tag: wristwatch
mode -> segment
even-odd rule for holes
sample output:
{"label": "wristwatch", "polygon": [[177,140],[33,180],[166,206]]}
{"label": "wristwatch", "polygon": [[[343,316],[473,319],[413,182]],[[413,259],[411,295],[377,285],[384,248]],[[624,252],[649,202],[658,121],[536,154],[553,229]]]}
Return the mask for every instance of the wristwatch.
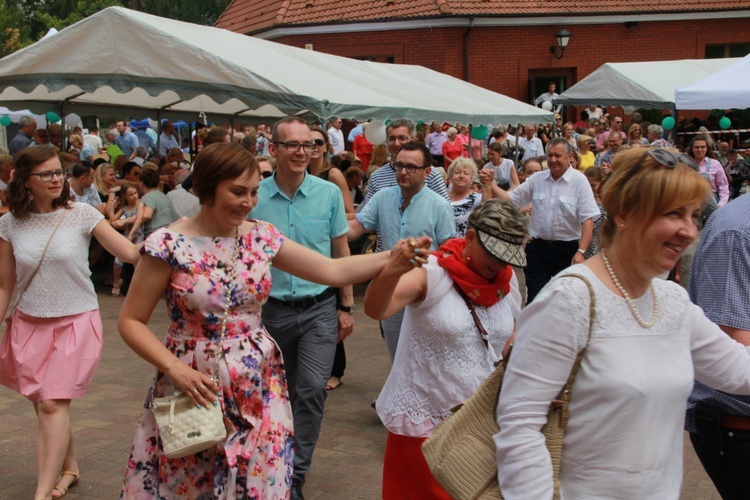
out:
{"label": "wristwatch", "polygon": [[338,310],[349,314],[353,314],[355,310],[356,306],[353,304],[350,306],[337,305]]}
{"label": "wristwatch", "polygon": [[585,254],[586,250],[587,249],[578,248],[577,251],[578,252],[582,254]]}

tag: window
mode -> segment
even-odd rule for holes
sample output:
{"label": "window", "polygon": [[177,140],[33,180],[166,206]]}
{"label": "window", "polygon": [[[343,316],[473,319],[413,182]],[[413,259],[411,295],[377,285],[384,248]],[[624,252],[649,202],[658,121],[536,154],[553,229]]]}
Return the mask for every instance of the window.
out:
{"label": "window", "polygon": [[705,59],[728,58],[743,57],[750,54],[750,43],[740,43],[738,44],[707,45],[705,49]]}
{"label": "window", "polygon": [[395,57],[393,56],[377,55],[379,56],[361,56],[353,57],[353,59],[368,61],[372,62],[387,63],[391,63],[391,64],[395,63]]}

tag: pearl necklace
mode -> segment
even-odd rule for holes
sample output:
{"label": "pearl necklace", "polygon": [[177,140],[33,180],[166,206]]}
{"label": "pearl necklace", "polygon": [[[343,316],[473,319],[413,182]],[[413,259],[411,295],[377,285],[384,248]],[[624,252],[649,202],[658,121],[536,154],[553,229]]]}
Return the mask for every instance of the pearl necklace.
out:
{"label": "pearl necklace", "polygon": [[655,324],[659,315],[659,306],[657,297],[652,283],[648,284],[653,297],[653,309],[652,318],[650,322],[645,321],[636,307],[631,298],[619,281],[614,272],[607,257],[606,252],[602,251],[601,253],[605,267],[615,286],[624,298],[626,301],[634,317],[641,327],[645,328],[649,328]]}

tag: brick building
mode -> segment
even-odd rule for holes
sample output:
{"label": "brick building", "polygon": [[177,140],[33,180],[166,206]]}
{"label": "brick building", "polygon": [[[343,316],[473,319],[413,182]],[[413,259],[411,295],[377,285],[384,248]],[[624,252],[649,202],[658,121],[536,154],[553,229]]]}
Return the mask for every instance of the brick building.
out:
{"label": "brick building", "polygon": [[[357,59],[421,65],[526,102],[546,90],[549,81],[556,81],[559,92],[574,84],[606,62],[616,62],[744,56],[750,52],[750,0],[304,0],[233,0],[216,23],[217,27],[290,45]],[[573,35],[561,60],[549,52],[562,25]]]}

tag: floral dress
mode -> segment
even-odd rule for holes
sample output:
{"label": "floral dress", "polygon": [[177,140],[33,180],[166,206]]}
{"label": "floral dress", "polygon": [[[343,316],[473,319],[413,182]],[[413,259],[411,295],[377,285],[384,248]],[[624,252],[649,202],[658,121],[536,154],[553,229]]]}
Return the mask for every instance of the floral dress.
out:
{"label": "floral dress", "polygon": [[[261,307],[271,291],[270,265],[283,240],[281,233],[270,224],[256,221],[252,230],[241,238],[239,257],[240,266],[233,282],[232,302],[223,347],[224,356],[219,370],[220,392],[219,400],[225,416],[227,440],[216,447],[184,458],[168,459],[164,456],[153,413],[148,407],[152,395],[160,396],[173,393],[175,386],[161,372],[150,389],[137,429],[121,494],[121,498],[245,498],[282,499],[288,497],[293,463],[293,424],[281,352],[261,324]],[[165,297],[171,322],[164,344],[182,361],[212,377],[216,371],[215,353],[218,348],[230,262],[235,238],[214,238],[187,236],[163,227],[147,238],[144,252],[168,263],[172,269]]]}

